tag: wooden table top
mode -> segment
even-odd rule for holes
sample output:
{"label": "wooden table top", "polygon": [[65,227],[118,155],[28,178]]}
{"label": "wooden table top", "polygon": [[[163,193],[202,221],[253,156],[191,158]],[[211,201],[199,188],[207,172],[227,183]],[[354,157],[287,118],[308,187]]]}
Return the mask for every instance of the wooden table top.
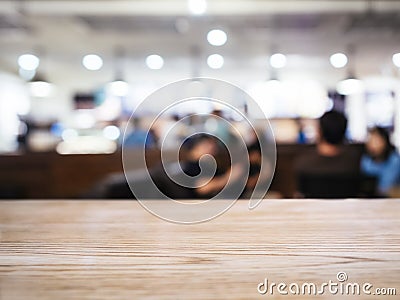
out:
{"label": "wooden table top", "polygon": [[[336,277],[339,272],[346,272],[348,280],[343,283],[373,284],[369,292],[375,292],[377,288],[396,288],[397,296],[366,296],[362,294],[351,299],[399,299],[400,290],[400,200],[266,200],[252,212],[247,209],[248,201],[238,201],[227,213],[211,221],[195,225],[180,225],[166,222],[155,217],[146,211],[135,201],[0,201],[0,299],[234,299],[298,299],[293,295],[282,295],[275,290],[262,296],[257,290],[260,282],[295,284],[301,287],[303,283],[315,283],[317,287],[330,280],[340,283]],[[333,295],[326,290],[322,299],[343,299],[340,294]],[[311,296],[302,296],[302,300]]]}

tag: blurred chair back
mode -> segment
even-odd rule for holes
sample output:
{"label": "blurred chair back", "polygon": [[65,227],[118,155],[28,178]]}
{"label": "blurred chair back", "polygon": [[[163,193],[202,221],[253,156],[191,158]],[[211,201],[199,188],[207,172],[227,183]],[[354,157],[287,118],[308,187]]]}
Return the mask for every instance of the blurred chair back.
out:
{"label": "blurred chair back", "polygon": [[[105,198],[118,199],[123,199],[128,198],[133,199],[135,196],[130,189],[127,180],[133,186],[135,187],[135,191],[140,195],[142,199],[160,199],[159,192],[173,199],[188,199],[192,198],[191,190],[174,182],[167,174],[163,168],[160,166],[151,170],[140,170],[128,172],[126,174],[126,179],[123,174],[119,174],[109,177],[104,184],[104,194]],[[164,167],[169,170],[169,174],[178,175],[182,175],[180,171],[179,163],[172,163],[170,164],[166,164]],[[154,188],[153,184],[155,184],[158,190]]]}
{"label": "blurred chair back", "polygon": [[26,197],[26,193],[23,187],[17,186],[8,185],[6,186],[0,186],[0,199],[22,199]]}
{"label": "blurred chair back", "polygon": [[300,174],[298,178],[299,190],[304,196],[306,198],[353,198],[359,196],[361,183],[361,176],[354,174]]}

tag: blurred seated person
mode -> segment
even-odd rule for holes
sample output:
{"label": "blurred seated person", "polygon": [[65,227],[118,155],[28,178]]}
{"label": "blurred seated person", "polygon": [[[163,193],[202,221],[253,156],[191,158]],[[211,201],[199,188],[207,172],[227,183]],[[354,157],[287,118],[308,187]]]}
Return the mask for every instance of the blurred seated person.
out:
{"label": "blurred seated person", "polygon": [[[271,165],[267,158],[263,156],[261,149],[261,145],[257,138],[254,142],[247,147],[249,158],[249,171],[246,183],[245,189],[242,194],[240,198],[251,198],[252,196],[258,198],[265,198],[265,187],[271,179],[272,174],[273,174],[272,170]],[[257,191],[257,186],[259,188]],[[264,168],[261,166],[264,165]],[[256,184],[260,184],[259,186]]]}
{"label": "blurred seated person", "polygon": [[[113,174],[94,186],[92,190],[87,193],[86,197],[97,198],[135,198],[131,191],[127,182],[135,187],[135,192],[139,191],[141,198],[148,199],[157,199],[161,197],[158,191],[172,199],[180,199],[203,198],[209,195],[206,193],[198,193],[196,188],[202,180],[198,175],[201,173],[213,178],[221,175],[225,171],[217,160],[216,173],[212,172],[215,168],[209,165],[207,160],[201,163],[201,167],[199,161],[205,155],[209,155],[213,157],[218,157],[218,150],[217,139],[208,135],[203,134],[199,135],[195,135],[185,140],[181,148],[183,151],[182,156],[184,157],[178,162],[169,162],[164,165],[160,164],[148,170],[142,170],[142,169],[126,172],[126,179],[124,173],[118,174]],[[159,190],[155,190],[152,181]]]}
{"label": "blurred seated person", "polygon": [[388,132],[384,128],[376,127],[369,131],[368,139],[365,146],[366,150],[361,160],[361,172],[366,175],[376,177],[378,186],[378,193],[383,196],[387,196],[391,190],[400,184],[400,157],[395,148],[391,143]]}
{"label": "blurred seated person", "polygon": [[176,146],[180,144],[188,134],[188,126],[185,122],[181,121],[179,115],[174,115],[172,116],[165,116],[155,119],[152,125],[152,131],[158,138],[158,142],[159,146],[166,150],[175,150]]}
{"label": "blurred seated person", "polygon": [[[203,179],[207,182],[216,178],[222,175],[225,170],[221,162],[221,146],[217,138],[207,134],[197,134],[185,140],[182,146],[183,151],[186,152],[185,158],[180,163],[183,173],[190,177],[186,177],[187,180],[186,185],[191,186],[186,188],[185,195],[180,194],[170,195],[171,198],[206,198],[212,196],[208,193],[199,193],[198,186],[203,184]],[[206,158],[201,164],[200,161],[205,156],[210,156],[209,159],[215,159],[216,164],[214,165],[211,161]],[[168,194],[166,189],[164,192]]]}
{"label": "blurred seated person", "polygon": [[156,137],[153,131],[151,130],[147,131],[141,127],[140,120],[139,118],[134,118],[132,122],[133,122],[133,131],[128,134],[125,138],[123,142],[124,147],[137,148],[142,146],[143,144],[147,148],[151,148],[156,147],[157,143]]}
{"label": "blurred seated person", "polygon": [[[90,193],[86,196],[93,198],[135,198],[126,181],[135,186],[135,192],[139,191],[141,199],[157,199],[161,196],[158,191],[172,199],[209,199],[218,195],[218,198],[225,199],[232,197],[239,197],[245,192],[251,193],[254,189],[260,175],[261,165],[261,154],[259,142],[248,149],[250,165],[249,175],[245,174],[242,162],[231,166],[230,155],[226,146],[213,136],[206,134],[197,134],[185,140],[182,146],[181,158],[179,162],[171,162],[164,165],[160,164],[148,170],[138,170],[126,173],[126,180],[123,173],[110,176],[99,184],[93,190],[98,194]],[[153,181],[158,190],[154,192]]]}
{"label": "blurred seated person", "polygon": [[307,143],[307,139],[304,131],[304,127],[300,118],[296,118],[296,124],[298,128],[297,143],[300,144],[305,144]]}
{"label": "blurred seated person", "polygon": [[216,137],[223,143],[228,146],[233,145],[237,142],[237,138],[226,120],[223,116],[223,111],[216,109],[211,112],[209,117],[205,121],[203,125],[204,126],[204,130],[208,132]]}
{"label": "blurred seated person", "polygon": [[337,198],[354,197],[358,194],[359,166],[359,157],[358,153],[344,146],[344,142],[347,125],[347,119],[342,113],[335,111],[328,111],[319,119],[319,137],[316,147],[298,158],[295,164],[295,170],[297,177],[299,191],[304,197],[317,198]]}
{"label": "blurred seated person", "polygon": [[[240,162],[235,163],[232,165],[226,162],[221,165],[225,167],[219,169],[214,178],[207,183],[196,189],[197,195],[201,196],[206,195],[209,197],[215,196],[224,189],[224,193],[219,197],[236,198],[253,198],[251,197],[261,198],[265,197],[266,187],[271,179],[273,173],[272,170],[271,165],[267,158],[262,156],[261,145],[258,139],[257,134],[250,145],[247,146],[248,162],[248,173],[245,173],[247,160],[244,159]],[[226,148],[221,153],[221,149],[219,153],[229,160],[229,154]],[[230,150],[235,151],[232,146]]]}
{"label": "blurred seated person", "polygon": [[246,192],[253,191],[256,186],[257,182],[259,179],[261,170],[262,158],[261,148],[260,143],[257,141],[249,146],[248,147],[249,158],[250,166],[249,170],[249,174],[246,185]]}
{"label": "blurred seated person", "polygon": [[[228,198],[231,196],[240,196],[240,193],[237,188],[245,185],[238,185],[239,181],[243,181],[244,174],[241,164],[231,165],[229,152],[225,144],[220,139],[210,135],[201,135],[199,144],[199,139],[195,140],[195,145],[190,149],[189,160],[184,163],[183,171],[190,176],[196,176],[200,174],[199,158],[208,153],[214,157],[216,164],[215,174],[211,174],[211,168],[208,169],[206,164],[203,170],[203,177],[196,178],[193,183],[195,187],[193,190],[193,198],[209,199],[219,194],[223,189],[224,191],[223,198]],[[209,143],[214,143],[206,146],[205,141]]]}

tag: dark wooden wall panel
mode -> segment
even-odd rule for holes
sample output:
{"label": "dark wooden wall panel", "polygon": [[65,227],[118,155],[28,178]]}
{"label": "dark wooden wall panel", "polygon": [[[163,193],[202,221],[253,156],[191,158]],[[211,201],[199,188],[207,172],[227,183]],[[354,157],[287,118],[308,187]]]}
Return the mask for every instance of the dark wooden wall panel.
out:
{"label": "dark wooden wall panel", "polygon": [[[84,194],[88,189],[108,175],[123,171],[120,151],[113,154],[102,154],[60,155],[54,152],[44,153],[29,153],[22,155],[0,155],[0,198],[77,198]],[[278,145],[277,150],[277,161],[275,173],[270,190],[278,192],[285,198],[293,197],[296,187],[295,175],[293,171],[293,166],[297,156],[311,145]],[[149,168],[160,162],[160,154],[158,150],[148,152],[146,159]],[[134,160],[140,157],[141,151],[129,153],[130,164],[132,168],[139,164]],[[353,145],[361,149],[360,145]]]}

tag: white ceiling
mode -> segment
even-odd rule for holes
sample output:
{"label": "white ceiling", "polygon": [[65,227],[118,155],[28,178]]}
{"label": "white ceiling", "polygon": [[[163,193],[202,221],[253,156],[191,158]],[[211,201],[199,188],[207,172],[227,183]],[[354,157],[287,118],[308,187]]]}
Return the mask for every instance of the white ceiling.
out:
{"label": "white ceiling", "polygon": [[[120,47],[125,53],[124,63],[127,76],[134,78],[139,72],[144,79],[148,76],[165,77],[168,72],[174,72],[182,76],[189,76],[194,63],[191,52],[194,47],[199,49],[199,66],[203,74],[209,72],[205,63],[205,56],[215,52],[224,55],[226,59],[224,70],[230,72],[246,70],[265,78],[268,54],[273,51],[279,51],[290,55],[287,69],[297,74],[323,70],[329,73],[338,72],[329,65],[328,59],[331,53],[347,50],[352,44],[355,52],[351,60],[358,74],[363,76],[394,73],[391,57],[393,53],[400,52],[400,1],[371,1],[279,0],[209,0],[207,13],[203,16],[189,16],[186,0],[95,0],[65,1],[53,0],[14,0],[0,2],[0,45],[2,54],[0,58],[0,69],[17,73],[16,59],[22,53],[35,52],[42,57],[41,70],[54,82],[70,81],[78,84],[105,81],[113,75],[115,50]],[[82,56],[88,53],[98,53],[106,60],[103,71],[87,74],[80,64]],[[228,43],[221,47],[213,47],[207,44],[206,33],[213,28],[223,28],[228,34]],[[144,58],[151,53],[157,53],[165,57],[165,69],[155,74],[145,69]],[[336,77],[344,76],[341,71]]]}

